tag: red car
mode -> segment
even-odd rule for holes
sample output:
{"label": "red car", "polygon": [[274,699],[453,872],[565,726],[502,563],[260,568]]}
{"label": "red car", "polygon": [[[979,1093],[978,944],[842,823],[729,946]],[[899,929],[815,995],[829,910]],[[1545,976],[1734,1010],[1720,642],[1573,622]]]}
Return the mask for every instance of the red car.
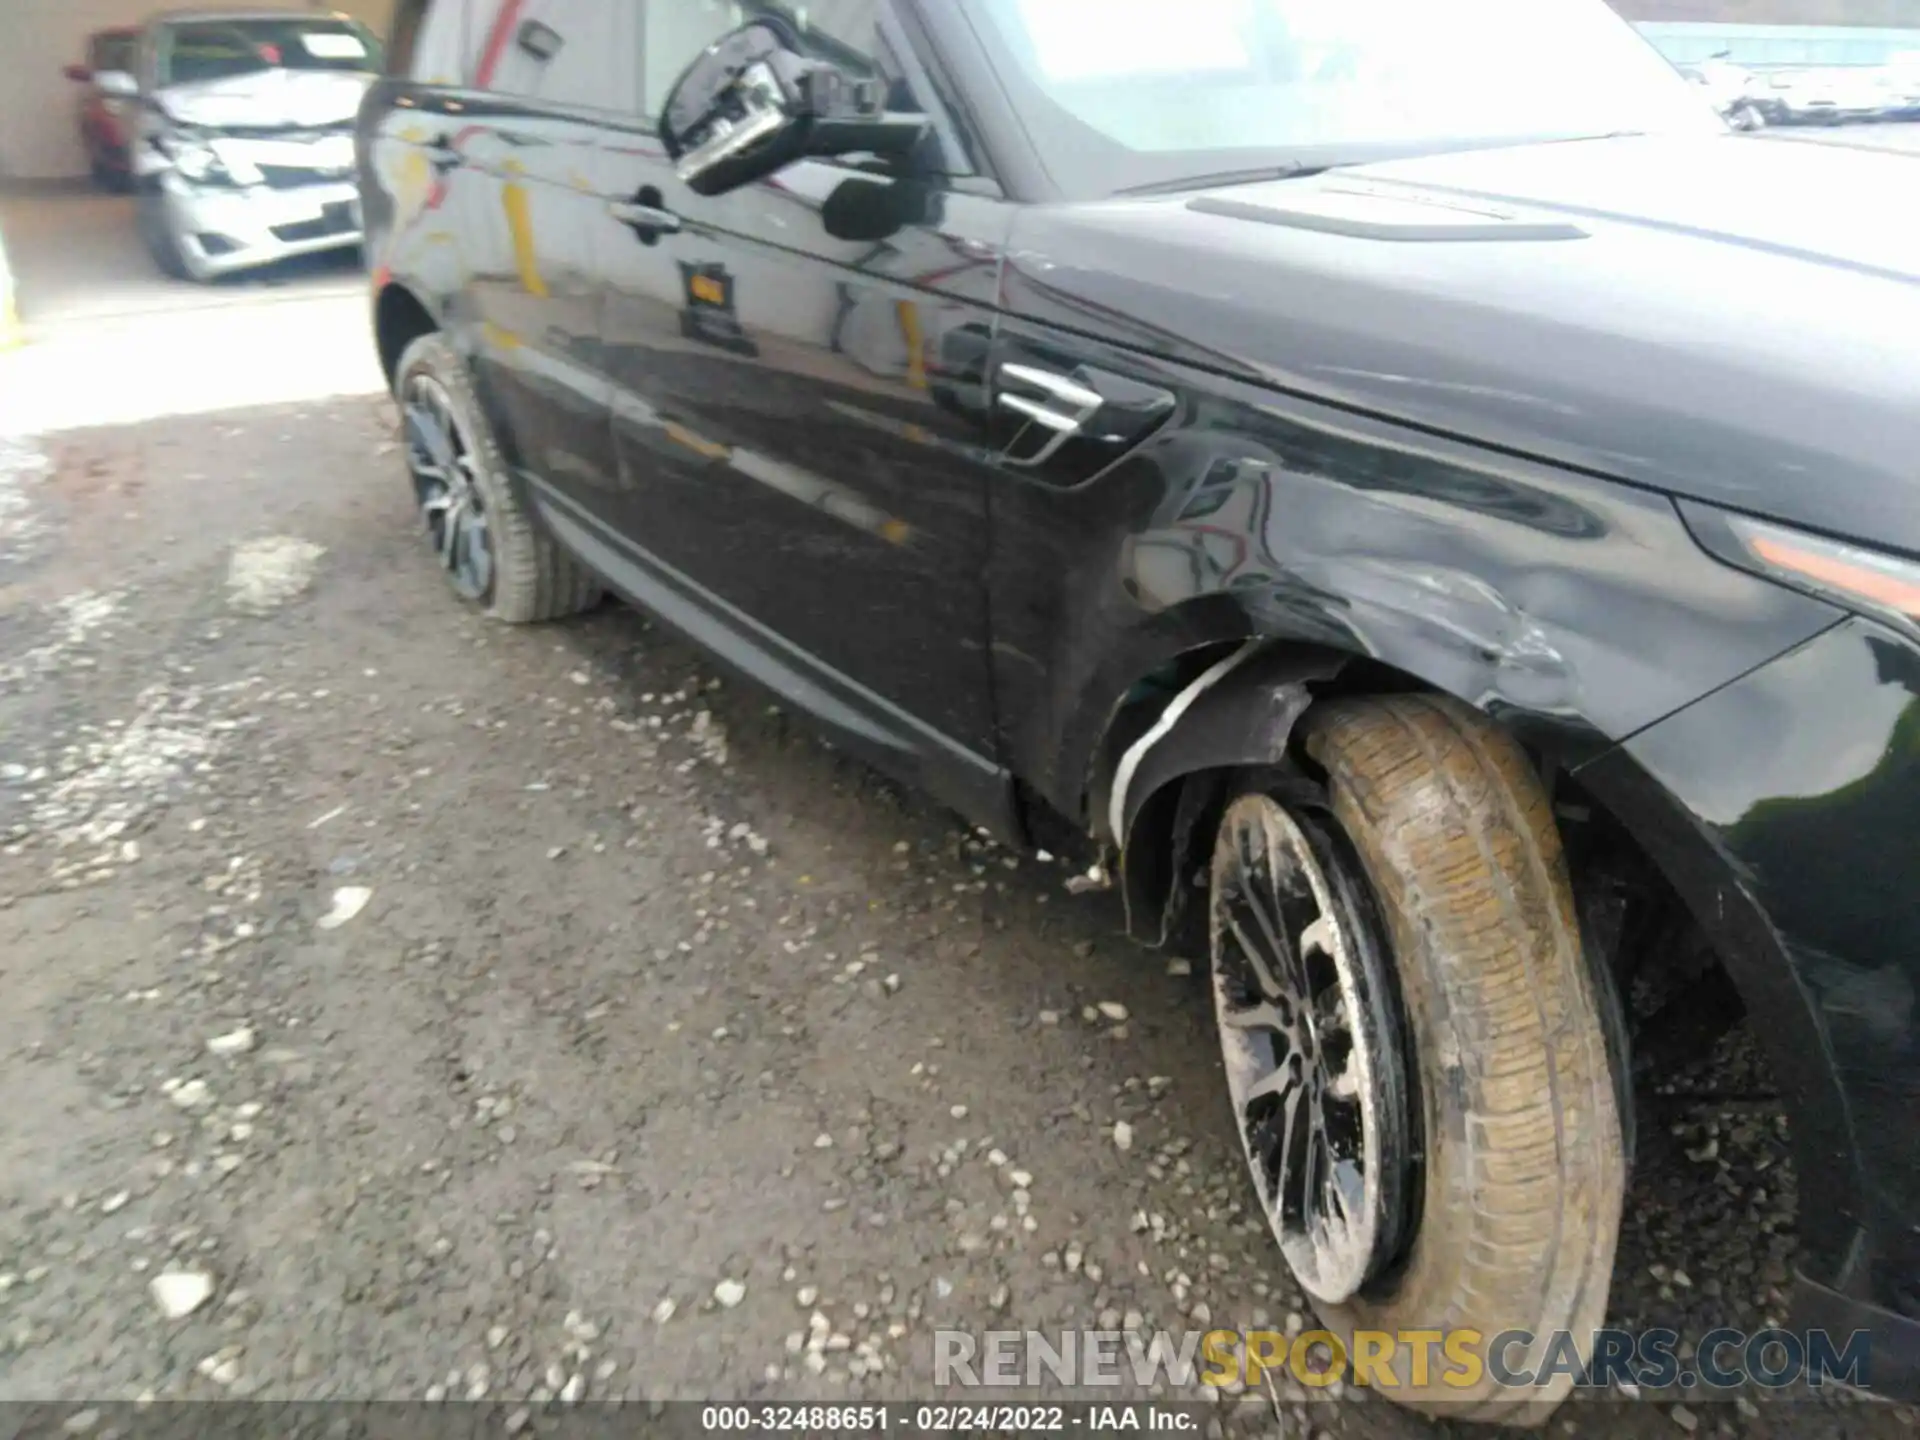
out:
{"label": "red car", "polygon": [[99,31],[89,36],[86,63],[66,66],[66,78],[86,87],[79,108],[79,124],[94,181],[107,189],[125,189],[130,181],[130,141],[132,137],[133,100],[118,92],[117,82],[100,83],[107,76],[124,77],[124,86],[131,89],[139,31],[134,28],[116,28]]}

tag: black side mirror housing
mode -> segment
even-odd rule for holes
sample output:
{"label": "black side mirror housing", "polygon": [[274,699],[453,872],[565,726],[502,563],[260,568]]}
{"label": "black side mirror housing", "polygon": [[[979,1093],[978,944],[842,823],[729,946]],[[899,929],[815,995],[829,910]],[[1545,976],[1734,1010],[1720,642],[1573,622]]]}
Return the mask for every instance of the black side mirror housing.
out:
{"label": "black side mirror housing", "polygon": [[852,78],[830,63],[804,57],[781,27],[758,20],[721,37],[692,62],[670,91],[659,124],[664,144],[681,180],[698,195],[721,195],[772,174],[800,158],[868,154],[890,161],[904,159],[919,145],[926,131],[922,116],[887,114],[880,86]]}

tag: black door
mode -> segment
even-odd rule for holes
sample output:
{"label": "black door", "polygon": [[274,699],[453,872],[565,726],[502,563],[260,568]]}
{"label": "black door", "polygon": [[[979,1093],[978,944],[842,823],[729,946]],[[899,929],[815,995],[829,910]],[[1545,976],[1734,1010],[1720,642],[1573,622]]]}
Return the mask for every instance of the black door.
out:
{"label": "black door", "polygon": [[456,113],[443,118],[443,145],[458,155],[443,201],[467,253],[471,332],[482,390],[505,423],[512,463],[595,510],[609,508],[617,471],[610,421],[611,383],[599,357],[603,289],[594,264],[600,227],[612,226],[610,176],[603,141],[608,117],[631,114],[638,78],[630,59],[639,26],[638,0],[470,0],[466,88]]}
{"label": "black door", "polygon": [[[984,589],[990,468],[984,374],[1010,209],[953,149],[918,179],[884,178],[833,163],[803,162],[726,197],[698,198],[678,182],[648,123],[638,120],[614,148],[630,225],[600,262],[607,288],[605,335],[623,492],[620,529],[637,584],[675,592],[639,596],[655,607],[704,609],[702,638],[801,697],[879,761],[978,815],[999,793]],[[879,0],[832,0],[805,7],[807,41],[848,66],[882,70],[909,104],[919,63]],[[652,106],[701,47],[731,27],[735,5],[682,0],[649,6],[641,46]]]}

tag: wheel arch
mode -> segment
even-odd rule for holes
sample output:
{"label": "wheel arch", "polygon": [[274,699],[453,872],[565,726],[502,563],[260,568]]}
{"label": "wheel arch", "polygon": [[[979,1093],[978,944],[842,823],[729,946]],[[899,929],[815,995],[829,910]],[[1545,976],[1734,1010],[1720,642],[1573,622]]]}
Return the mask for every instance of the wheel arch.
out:
{"label": "wheel arch", "polygon": [[1870,1208],[1854,1137],[1853,1117],[1826,1024],[1783,938],[1746,882],[1745,867],[1692,815],[1684,804],[1621,747],[1595,759],[1573,772],[1582,790],[1619,822],[1671,886],[1706,936],[1741,1000],[1787,1113],[1799,1191],[1797,1222],[1801,1271],[1820,1284],[1843,1292],[1861,1284],[1859,1243]]}
{"label": "wheel arch", "polygon": [[[1204,855],[1238,772],[1285,761],[1297,724],[1317,702],[1337,695],[1448,691],[1430,681],[1376,660],[1327,646],[1282,640],[1209,643],[1174,654],[1117,700],[1088,767],[1088,829],[1119,852],[1113,880],[1123,896],[1129,934],[1151,947],[1204,947],[1203,906],[1191,904],[1197,857]],[[1515,734],[1545,768],[1563,770],[1625,833],[1665,880],[1703,930],[1751,1018],[1791,1116],[1806,1272],[1818,1282],[1843,1288],[1866,1196],[1850,1142],[1850,1111],[1815,1002],[1800,982],[1780,936],[1742,879],[1741,867],[1633,757],[1579,724],[1556,725],[1454,696]],[[1190,702],[1127,773],[1121,763],[1182,696]]]}
{"label": "wheel arch", "polygon": [[396,380],[400,360],[408,347],[422,336],[440,331],[443,327],[431,308],[414,290],[402,282],[389,279],[379,290],[375,300],[373,319],[376,345],[382,370],[390,389]]}
{"label": "wheel arch", "polygon": [[1579,719],[1540,717],[1506,707],[1491,707],[1423,675],[1339,646],[1293,638],[1241,635],[1174,649],[1111,699],[1083,767],[1086,829],[1094,839],[1118,852],[1117,880],[1126,902],[1129,933],[1148,944],[1168,946],[1185,933],[1181,877],[1190,871],[1196,840],[1202,843],[1223,802],[1224,781],[1233,771],[1283,762],[1296,723],[1319,698],[1339,694],[1435,693],[1452,695],[1511,731],[1546,764],[1570,769],[1607,750],[1605,739]]}

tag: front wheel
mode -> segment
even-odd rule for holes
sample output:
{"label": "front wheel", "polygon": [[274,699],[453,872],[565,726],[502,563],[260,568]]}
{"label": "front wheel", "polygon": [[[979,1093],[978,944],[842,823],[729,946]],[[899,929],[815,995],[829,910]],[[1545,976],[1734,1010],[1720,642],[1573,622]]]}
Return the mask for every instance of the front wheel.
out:
{"label": "front wheel", "polygon": [[143,242],[157,267],[169,277],[182,280],[196,279],[188,265],[177,235],[160,196],[150,192],[141,197],[136,223]]}
{"label": "front wheel", "polygon": [[[1497,1357],[1514,1368],[1540,1369],[1558,1332],[1568,1332],[1583,1359],[1605,1314],[1627,1165],[1600,978],[1588,966],[1549,800],[1518,744],[1469,709],[1439,698],[1403,696],[1329,702],[1302,721],[1305,754],[1315,772],[1250,772],[1224,813],[1213,858],[1210,905],[1214,995],[1234,1111],[1262,1206],[1288,1265],[1350,1362],[1372,1353],[1372,1374],[1352,1373],[1391,1399],[1434,1415],[1537,1424],[1572,1388],[1569,1374],[1532,1389],[1504,1389],[1487,1370],[1494,1337],[1525,1331]],[[1438,1330],[1445,1346],[1429,1353],[1399,1337]]]}

